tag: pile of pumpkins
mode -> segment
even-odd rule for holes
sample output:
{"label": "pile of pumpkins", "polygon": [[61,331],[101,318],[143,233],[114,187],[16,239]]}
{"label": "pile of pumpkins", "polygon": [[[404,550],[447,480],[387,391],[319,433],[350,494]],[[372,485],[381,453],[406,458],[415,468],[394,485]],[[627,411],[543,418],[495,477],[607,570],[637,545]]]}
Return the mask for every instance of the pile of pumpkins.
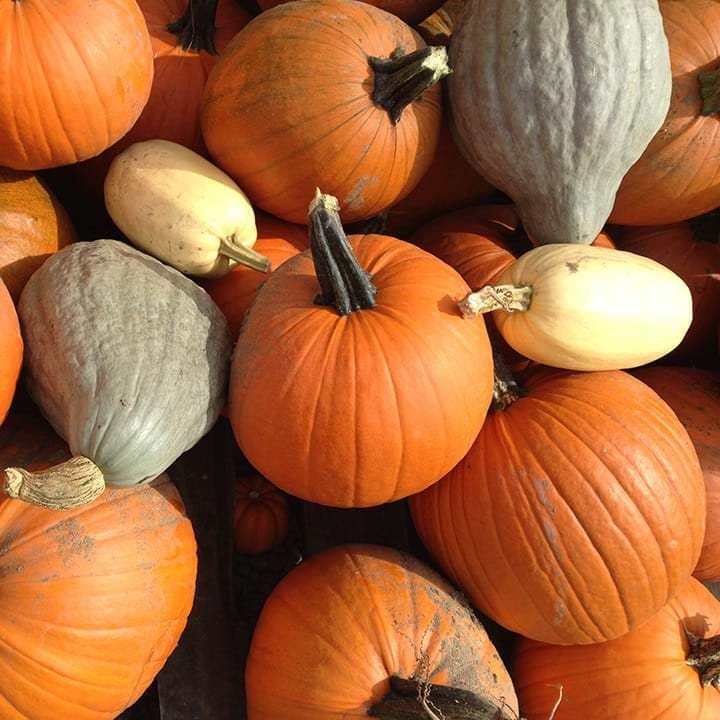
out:
{"label": "pile of pumpkins", "polygon": [[[264,553],[287,533],[287,495],[333,507],[362,508],[407,498],[416,530],[437,566],[435,571],[407,554],[377,546],[341,546],[305,560],[284,578],[267,601],[255,631],[245,676],[249,720],[340,718],[590,720],[641,718],[711,720],[720,717],[720,604],[710,590],[720,578],[720,360],[720,3],[703,0],[300,0],[115,0],[23,1],[0,7],[0,474],[0,717],[10,720],[114,719],[148,687],[181,637],[193,600],[197,564],[193,530],[166,470],[226,414],[239,448],[258,473],[237,483],[236,546],[243,553]],[[83,237],[46,182],[44,172],[55,168],[87,207],[104,207],[116,229],[113,237]],[[505,668],[473,610],[518,634],[512,665]],[[11,404],[20,386],[33,404]]]}

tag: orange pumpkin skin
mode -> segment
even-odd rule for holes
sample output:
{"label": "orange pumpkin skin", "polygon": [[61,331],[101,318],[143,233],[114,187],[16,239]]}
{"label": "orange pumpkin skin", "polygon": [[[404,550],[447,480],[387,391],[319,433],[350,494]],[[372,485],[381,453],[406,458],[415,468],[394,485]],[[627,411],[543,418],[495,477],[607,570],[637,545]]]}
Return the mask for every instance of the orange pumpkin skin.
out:
{"label": "orange pumpkin skin", "polygon": [[164,474],[149,486],[107,491],[92,504],[66,511],[48,511],[23,502],[6,498],[0,499],[2,614],[3,652],[0,659],[4,679],[0,682],[0,716],[8,720],[111,720],[136,701],[153,680],[178,642],[193,602],[196,573],[196,548],[192,528],[175,487]]}
{"label": "orange pumpkin skin", "polygon": [[492,358],[484,322],[465,322],[456,304],[470,289],[452,268],[410,244],[378,234],[348,238],[361,266],[371,273],[377,290],[376,307],[341,317],[333,307],[314,305],[319,286],[309,250],[287,261],[264,282],[248,312],[233,356],[229,396],[229,415],[237,442],[250,463],[276,486],[297,497],[328,506],[365,507],[401,499],[437,481],[466,454],[484,420],[492,392]]}
{"label": "orange pumpkin skin", "polygon": [[137,120],[149,97],[153,76],[152,49],[146,24],[135,0],[104,0],[100,3],[83,0],[66,0],[61,5],[35,0],[5,2],[0,8],[0,46],[4,51],[0,64],[0,74],[5,80],[0,86],[0,166],[21,170],[36,170],[71,164],[97,155],[122,137]]}
{"label": "orange pumpkin skin", "polygon": [[[682,362],[690,360],[705,361],[707,355],[713,356],[717,353],[714,332],[720,320],[720,244],[717,230],[711,240],[706,240],[699,228],[699,219],[696,223],[684,222],[666,226],[656,226],[636,228],[624,228],[618,236],[618,243],[621,249],[651,258],[672,270],[684,280],[691,290],[693,301],[693,322],[681,344],[665,357],[665,362]],[[703,220],[709,224],[714,223],[715,227],[720,227],[718,221],[709,218]]]}
{"label": "orange pumpkin skin", "polygon": [[0,169],[0,277],[5,283],[14,302],[18,302],[22,289],[32,273],[37,270],[48,256],[77,239],[73,225],[65,210],[41,178],[34,174],[4,169]]}
{"label": "orange pumpkin skin", "polygon": [[471,451],[446,478],[410,500],[413,519],[422,540],[435,559],[481,611],[504,626],[527,637],[557,644],[590,644],[617,638],[648,620],[677,592],[696,566],[705,530],[705,494],[701,468],[689,436],[669,407],[643,383],[624,372],[569,373],[557,371],[531,372],[523,383],[527,393],[504,410],[490,413]]}
{"label": "orange pumpkin skin", "polygon": [[370,218],[387,209],[409,193],[429,168],[437,146],[442,116],[440,86],[436,85],[424,92],[421,99],[404,110],[397,126],[392,123],[388,112],[371,100],[375,76],[369,65],[369,57],[388,58],[399,46],[409,53],[426,46],[418,34],[394,16],[360,2],[345,0],[306,0],[279,6],[256,17],[233,39],[211,72],[205,91],[202,119],[203,136],[213,160],[239,184],[255,206],[288,222],[307,223],[307,208],[317,186],[340,200],[342,221],[348,223]]}
{"label": "orange pumpkin skin", "polygon": [[707,518],[705,538],[701,555],[694,572],[695,577],[703,581],[720,582],[720,373],[698,368],[652,366],[635,370],[633,374],[660,395],[674,411],[688,432],[697,452],[704,475],[707,503]]}
{"label": "orange pumpkin skin", "polygon": [[[205,281],[201,283],[226,316],[233,340],[237,340],[243,318],[257,290],[267,278],[267,274],[256,271],[243,265],[237,265],[231,272],[220,278]],[[291,257],[308,248],[308,232],[306,227],[285,222],[262,212],[256,212],[257,239],[254,249],[271,260],[273,271]]]}
{"label": "orange pumpkin skin", "polygon": [[[415,24],[428,17],[435,10],[443,4],[443,0],[363,0],[363,2],[381,9],[398,17],[410,24]],[[258,6],[264,11],[276,6],[291,1],[289,0],[258,0]]]}
{"label": "orange pumpkin skin", "polygon": [[716,70],[720,53],[720,5],[706,0],[660,0],[659,4],[669,45],[673,82],[670,109],[663,125],[640,158],[624,177],[617,194],[614,208],[609,221],[621,225],[650,225],[674,223],[703,214],[720,206],[720,178],[709,159],[720,154],[720,134],[717,129],[718,114],[701,115],[702,103],[698,72]]}
{"label": "orange pumpkin skin", "polygon": [[413,557],[385,547],[364,545],[334,547],[304,561],[283,579],[266,602],[254,632],[245,674],[249,720],[345,720],[368,717],[368,709],[389,692],[389,676],[396,674],[408,678],[416,674],[434,684],[454,686],[496,699],[504,698],[509,711],[518,709],[512,683],[487,634],[455,591],[445,581]]}
{"label": "orange pumpkin skin", "polygon": [[0,345],[0,424],[1,426],[7,414],[12,402],[21,368],[24,348],[17,313],[11,297],[2,279],[0,279],[0,337],[3,341]]}
{"label": "orange pumpkin skin", "polygon": [[713,720],[720,716],[720,693],[714,686],[702,687],[696,670],[685,662],[689,649],[685,628],[701,637],[717,635],[720,628],[720,603],[696,580],[691,578],[684,585],[676,597],[644,625],[621,638],[597,645],[566,647],[547,645],[523,639],[519,640],[513,665],[513,674],[524,718],[528,720],[547,720],[559,696],[559,687],[563,688],[563,697],[554,716],[555,720],[623,720],[627,718],[652,718],[656,720],[678,720],[682,718],[697,720]]}
{"label": "orange pumpkin skin", "polygon": [[267,552],[284,540],[288,531],[288,506],[286,496],[262,476],[257,474],[236,479],[235,491],[234,520],[234,537],[235,547],[238,552],[246,554],[259,554]]}

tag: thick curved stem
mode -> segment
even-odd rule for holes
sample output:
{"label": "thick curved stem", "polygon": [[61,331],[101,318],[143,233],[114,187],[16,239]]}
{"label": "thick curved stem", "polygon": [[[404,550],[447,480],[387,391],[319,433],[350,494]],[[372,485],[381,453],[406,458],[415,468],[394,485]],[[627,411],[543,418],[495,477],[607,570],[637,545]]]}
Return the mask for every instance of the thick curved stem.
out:
{"label": "thick curved stem", "polygon": [[530,308],[532,293],[532,288],[528,286],[500,285],[496,286],[487,286],[475,292],[469,293],[464,299],[459,302],[458,306],[464,317],[468,319],[473,319],[482,314],[497,310],[501,310],[512,313],[517,311],[524,312]]}
{"label": "thick curved stem", "polygon": [[218,4],[219,0],[189,0],[182,16],[176,21],[166,26],[167,31],[177,36],[179,44],[184,50],[204,51],[212,55],[217,55],[217,50],[215,44],[215,22]]}
{"label": "thick curved stem", "polygon": [[501,354],[493,344],[492,351],[493,351],[494,371],[493,402],[494,410],[504,410],[523,396],[525,393],[515,379]]}
{"label": "thick curved stem", "polygon": [[83,456],[76,456],[64,462],[42,471],[32,472],[19,468],[5,468],[4,492],[9,497],[19,499],[37,506],[53,510],[64,510],[87,504],[100,496],[106,487],[102,471],[92,460]]}
{"label": "thick curved stem", "polygon": [[686,634],[690,645],[690,651],[686,660],[687,664],[696,669],[703,687],[713,686],[720,689],[720,635],[708,638],[701,638],[686,630]]}
{"label": "thick curved stem", "polygon": [[317,305],[333,305],[339,314],[344,316],[356,311],[374,308],[377,290],[373,284],[371,275],[360,266],[348,242],[339,217],[339,204],[335,197],[324,194],[318,189],[309,209],[309,222],[310,246],[316,274],[322,291],[315,299]]}
{"label": "thick curved stem", "polygon": [[372,97],[373,101],[387,111],[393,124],[397,125],[406,107],[417,99],[428,89],[434,85],[443,77],[452,72],[448,64],[447,49],[443,46],[421,48],[407,55],[401,47],[394,51],[390,58],[369,57],[368,61],[374,72],[374,87]]}
{"label": "thick curved stem", "polygon": [[269,272],[271,269],[271,262],[268,258],[254,250],[239,243],[230,238],[221,240],[219,253],[229,257],[237,262],[260,272]]}

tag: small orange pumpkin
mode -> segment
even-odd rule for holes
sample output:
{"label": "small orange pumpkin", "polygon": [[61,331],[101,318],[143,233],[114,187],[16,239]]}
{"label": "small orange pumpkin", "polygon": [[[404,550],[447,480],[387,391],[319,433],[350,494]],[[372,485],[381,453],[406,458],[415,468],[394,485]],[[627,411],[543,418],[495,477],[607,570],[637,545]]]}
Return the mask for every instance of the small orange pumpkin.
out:
{"label": "small orange pumpkin", "polygon": [[267,552],[284,540],[288,531],[288,509],[287,496],[258,473],[238,478],[235,483],[234,534],[235,547],[238,552],[246,554],[261,554]]}
{"label": "small orange pumpkin", "polygon": [[2,279],[0,279],[0,338],[2,338],[0,345],[0,425],[3,423],[13,399],[22,364],[24,347],[20,329],[19,320],[11,297]]}

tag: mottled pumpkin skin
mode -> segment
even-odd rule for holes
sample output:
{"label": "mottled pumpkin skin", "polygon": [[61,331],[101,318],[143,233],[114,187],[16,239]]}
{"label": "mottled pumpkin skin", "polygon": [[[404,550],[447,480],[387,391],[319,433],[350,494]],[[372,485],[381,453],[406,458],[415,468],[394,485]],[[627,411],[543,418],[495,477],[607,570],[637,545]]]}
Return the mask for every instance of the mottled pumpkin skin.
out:
{"label": "mottled pumpkin skin", "polygon": [[[443,0],[362,0],[368,4],[379,8],[400,18],[409,24],[413,24],[421,21],[430,15],[443,4]],[[290,0],[258,0],[258,4],[261,10],[267,10],[280,4],[290,2]]]}
{"label": "mottled pumpkin skin", "polygon": [[0,348],[0,426],[4,420],[11,405],[23,360],[23,339],[21,335],[18,316],[11,297],[2,279],[0,279],[0,337],[2,341]]}
{"label": "mottled pumpkin skin", "polygon": [[503,411],[491,411],[469,454],[442,480],[411,499],[412,518],[425,545],[442,568],[467,593],[473,605],[505,627],[530,638],[562,645],[595,643],[617,638],[644,623],[678,592],[697,564],[705,529],[705,493],[702,472],[689,436],[668,405],[640,381],[621,371],[574,373],[546,370],[529,372],[523,384],[527,393]]}
{"label": "mottled pumpkin skin", "polygon": [[597,645],[566,647],[547,645],[520,639],[512,668],[524,718],[528,720],[548,720],[559,696],[559,688],[563,687],[563,698],[554,716],[556,720],[623,720],[630,718],[661,720],[714,720],[720,716],[720,693],[714,686],[702,687],[696,670],[685,663],[689,649],[685,628],[700,637],[712,637],[720,633],[720,604],[697,580],[690,578],[676,597],[643,626],[621,638]]}
{"label": "mottled pumpkin skin", "polygon": [[0,7],[0,121],[0,166],[21,170],[37,170],[70,164],[95,156],[117,141],[133,126],[148,100],[153,78],[153,53],[145,20],[135,0],[65,0],[61,3],[38,0],[4,2]]}
{"label": "mottled pumpkin skin", "polygon": [[340,316],[334,308],[313,303],[320,289],[309,250],[287,261],[264,282],[249,310],[233,355],[229,399],[229,415],[238,445],[253,466],[271,482],[292,495],[328,506],[357,507],[376,505],[405,497],[437,481],[466,454],[483,422],[492,392],[492,359],[485,323],[465,321],[456,306],[470,289],[456,271],[424,251],[400,240],[380,235],[350,236],[350,242],[361,266],[371,273],[378,291],[375,308]]}
{"label": "mottled pumpkin skin", "polygon": [[635,370],[633,374],[660,395],[674,411],[688,432],[698,454],[705,481],[707,505],[707,516],[706,531],[701,555],[694,572],[695,577],[703,581],[720,581],[720,373],[697,368],[652,366]]}
{"label": "mottled pumpkin skin", "polygon": [[231,349],[230,335],[223,315],[201,288],[177,271],[127,245],[113,240],[74,243],[55,254],[33,275],[22,293],[19,309],[26,345],[27,386],[30,394],[59,435],[67,441],[73,454],[89,457],[100,467],[110,487],[147,482],[160,474],[214,425],[224,402]]}
{"label": "mottled pumpkin skin", "polygon": [[284,540],[288,531],[288,505],[286,496],[258,473],[236,479],[233,522],[235,547],[238,552],[253,555],[267,552]]}
{"label": "mottled pumpkin skin", "polygon": [[194,535],[179,494],[165,474],[148,487],[107,491],[91,504],[65,511],[49,511],[18,500],[0,498],[0,600],[2,648],[0,655],[0,716],[5,720],[112,720],[142,695],[177,644],[193,603],[197,562]]}
{"label": "mottled pumpkin skin", "polygon": [[512,683],[487,634],[461,598],[442,578],[411,556],[381,546],[351,545],[333,548],[304,561],[281,581],[265,604],[254,633],[247,663],[246,680],[249,720],[341,720],[366,717],[369,708],[389,693],[389,677],[396,674],[409,679],[414,675],[437,684],[454,686],[497,700],[503,697],[509,710],[518,711]]}

